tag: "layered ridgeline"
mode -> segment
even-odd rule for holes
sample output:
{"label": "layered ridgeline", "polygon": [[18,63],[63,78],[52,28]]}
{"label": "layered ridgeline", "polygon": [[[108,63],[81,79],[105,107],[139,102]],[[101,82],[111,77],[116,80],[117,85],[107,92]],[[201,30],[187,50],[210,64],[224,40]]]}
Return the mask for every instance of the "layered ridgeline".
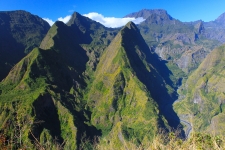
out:
{"label": "layered ridgeline", "polygon": [[225,45],[217,48],[212,51],[201,64],[196,71],[193,72],[188,78],[186,84],[181,87],[179,92],[181,101],[175,103],[174,107],[180,118],[184,120],[188,120],[192,124],[194,132],[208,132],[208,133],[224,135],[225,131],[224,130],[224,120],[225,112],[224,114],[225,104],[225,92],[224,94],[225,88],[225,78],[224,76],[225,72],[224,67],[225,69]]}
{"label": "layered ridgeline", "polygon": [[[125,140],[130,140],[137,144],[146,142],[154,137],[160,127],[165,128],[169,127],[164,115],[168,112],[172,113],[170,104],[174,94],[172,82],[167,76],[170,73],[162,62],[155,55],[151,54],[147,46],[136,27],[133,23],[129,23],[115,36],[118,31],[106,28],[100,24],[76,13],[75,12],[67,25],[61,22],[56,22],[51,28],[43,40],[39,48],[34,49],[18,63],[13,68],[8,75],[0,84],[0,121],[1,135],[4,135],[9,142],[12,148],[34,148],[35,146],[41,148],[55,148],[60,145],[66,149],[73,149],[92,146],[91,145],[95,136],[100,136],[100,143],[104,144],[105,139],[114,143],[119,149]],[[180,122],[176,119],[174,120],[169,120],[169,125],[176,127]],[[166,104],[167,111],[161,111],[166,106],[162,104]],[[106,48],[110,42],[115,37],[114,41]],[[164,69],[166,73],[160,74]]]}
{"label": "layered ridgeline", "polygon": [[115,29],[107,28],[100,24],[86,17],[82,16],[78,13],[74,13],[71,18],[67,24],[68,28],[68,32],[64,34],[62,30],[61,35],[61,37],[57,37],[57,30],[58,30],[56,26],[53,26],[48,33],[41,43],[40,48],[44,49],[48,49],[57,45],[61,48],[59,49],[64,49],[73,48],[73,46],[74,42],[79,45],[85,50],[88,57],[87,69],[89,74],[94,71],[101,55],[104,49],[107,47],[118,32],[118,29]]}
{"label": "layered ridgeline", "polygon": [[7,76],[7,75],[12,67],[17,63],[28,53],[35,47],[39,46],[42,40],[48,31],[50,27],[48,23],[41,18],[37,16],[33,15],[28,12],[24,11],[0,11],[0,71],[1,69],[0,77],[0,81]]}
{"label": "layered ridgeline", "polygon": [[[12,69],[9,74],[0,84],[0,104],[1,130],[14,148],[19,148],[24,147],[31,148],[35,145],[49,148],[55,145],[60,145],[67,149],[76,149],[81,143],[81,139],[88,139],[92,140],[94,136],[101,136],[101,131],[96,129],[93,125],[89,124],[89,117],[91,113],[85,108],[86,102],[82,99],[83,95],[82,91],[86,86],[85,80],[88,80],[85,70],[91,73],[96,62],[98,62],[95,55],[100,55],[104,48],[109,44],[108,40],[112,39],[115,33],[96,22],[95,22],[75,12],[67,25],[61,22],[56,22],[51,28],[42,42],[40,48],[36,48],[32,51],[16,65]],[[97,41],[97,38],[101,38],[98,45],[92,44]]]}
{"label": "layered ridgeline", "polygon": [[151,50],[155,52],[164,60],[169,61],[168,66],[175,74],[178,69],[179,71],[178,67],[184,71],[184,72],[188,73],[192,71],[197,68],[202,61],[211,50],[221,43],[217,40],[211,38],[211,40],[206,37],[204,33],[205,30],[203,22],[198,22],[194,24],[188,23],[184,23],[172,17],[164,10],[158,9],[160,10],[151,10],[143,9],[141,11],[127,15],[126,17],[142,17],[146,20],[138,26],[143,37]]}

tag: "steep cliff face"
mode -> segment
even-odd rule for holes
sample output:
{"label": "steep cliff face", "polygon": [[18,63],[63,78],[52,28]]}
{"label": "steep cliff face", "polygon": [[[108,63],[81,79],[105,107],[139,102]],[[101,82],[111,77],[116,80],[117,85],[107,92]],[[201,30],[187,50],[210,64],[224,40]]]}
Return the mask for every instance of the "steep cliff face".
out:
{"label": "steep cliff face", "polygon": [[38,47],[47,32],[50,27],[48,23],[39,17],[31,14],[29,12],[23,11],[1,11],[0,14],[0,54],[1,52],[0,59],[0,70],[1,68],[0,80],[1,80],[6,77],[6,76],[12,67],[18,62],[28,53],[35,47]]}
{"label": "steep cliff face", "polygon": [[208,132],[214,134],[224,134],[224,125],[223,121],[224,113],[224,97],[225,99],[224,90],[224,84],[225,86],[224,77],[224,65],[225,47],[224,45],[220,47],[213,50],[205,59],[201,64],[196,71],[195,71],[189,76],[185,85],[183,85],[180,91],[180,97],[185,94],[185,98],[181,98],[182,101],[176,103],[174,107],[177,112],[181,118],[186,115],[188,119],[193,125],[195,131],[198,132],[203,132],[201,131]]}

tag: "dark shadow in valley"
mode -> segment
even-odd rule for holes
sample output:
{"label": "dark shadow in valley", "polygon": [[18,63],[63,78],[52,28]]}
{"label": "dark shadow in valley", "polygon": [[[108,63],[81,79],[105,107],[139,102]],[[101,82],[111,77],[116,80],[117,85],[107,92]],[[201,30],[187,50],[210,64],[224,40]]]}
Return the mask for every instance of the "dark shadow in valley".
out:
{"label": "dark shadow in valley", "polygon": [[[36,139],[40,140],[40,138],[41,134],[44,129],[47,129],[53,140],[58,143],[61,144],[63,143],[63,139],[61,136],[61,130],[59,118],[57,111],[57,110],[52,99],[50,95],[46,94],[47,95],[39,96],[38,98],[33,104],[33,111],[32,113],[34,117],[35,115],[35,120],[32,126],[32,130],[29,136],[29,137],[33,143],[37,143]],[[43,137],[46,138],[41,140],[44,140],[45,142],[50,139],[47,139],[47,135],[43,135]]]}
{"label": "dark shadow in valley", "polygon": [[[91,112],[85,109],[85,102],[82,101],[82,93],[78,92],[86,87],[85,78],[83,73],[86,69],[86,64],[89,60],[85,50],[80,46],[79,40],[77,36],[74,32],[71,27],[68,26],[61,22],[55,22],[58,27],[57,31],[57,35],[53,38],[55,45],[49,50],[45,51],[41,51],[43,57],[45,58],[43,64],[43,68],[48,68],[48,71],[44,73],[47,75],[50,85],[55,85],[50,87],[51,90],[59,94],[60,94],[60,102],[65,108],[69,110],[73,117],[75,127],[77,128],[76,133],[76,138],[75,140],[79,148],[84,141],[82,140],[87,140],[93,143],[96,137],[102,135],[101,131],[95,128],[93,125],[89,124],[91,116]],[[71,94],[69,90],[73,89],[75,93]]]}
{"label": "dark shadow in valley", "polygon": [[[126,29],[123,30],[125,31],[121,34],[124,34],[122,42],[128,56],[131,66],[133,69],[134,73],[137,77],[147,88],[150,92],[154,100],[158,103],[160,114],[162,114],[167,120],[169,124],[173,129],[177,129],[181,127],[180,120],[179,118],[173,109],[173,105],[172,107],[173,102],[177,99],[176,87],[173,86],[173,82],[171,81],[169,77],[172,73],[167,67],[165,64],[165,61],[160,61],[160,60],[156,54],[151,53],[147,45],[141,35],[134,30],[127,31],[125,30],[129,30],[128,28]],[[146,68],[146,66],[143,62],[144,59],[152,66],[149,72]],[[175,92],[170,92],[170,95],[168,91],[167,85],[169,85],[173,88]],[[185,135],[183,129],[182,130],[180,136],[185,138]],[[135,48],[136,45],[136,50]]]}
{"label": "dark shadow in valley", "polygon": [[[74,124],[76,127],[77,128],[76,139],[75,139],[78,146],[79,147],[81,147],[82,142],[83,142],[86,140],[90,142],[90,144],[94,144],[95,140],[97,140],[97,137],[100,137],[102,134],[101,130],[96,129],[96,127],[92,125],[89,124],[88,126],[87,122],[91,121],[88,119],[91,118],[91,112],[81,108],[84,108],[84,106],[79,106],[83,104],[79,104],[81,103],[77,102],[77,98],[72,95],[63,95],[66,93],[61,93],[61,102],[63,105],[65,107],[70,111],[73,116],[74,120]],[[79,108],[79,110],[75,108],[75,107]]]}

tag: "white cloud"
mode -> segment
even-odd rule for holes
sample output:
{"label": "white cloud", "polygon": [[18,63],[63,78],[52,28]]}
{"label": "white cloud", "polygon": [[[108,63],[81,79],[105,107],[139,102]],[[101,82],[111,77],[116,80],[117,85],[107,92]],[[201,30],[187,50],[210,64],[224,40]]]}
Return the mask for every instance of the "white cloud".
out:
{"label": "white cloud", "polygon": [[[67,15],[69,16],[63,17],[65,18],[61,17],[56,20],[61,21],[65,23],[66,23],[70,20],[71,16],[72,15]],[[52,20],[48,18],[41,18],[44,20],[48,22],[51,27],[53,25],[55,21]]]}
{"label": "white cloud", "polygon": [[62,17],[58,18],[58,20],[63,22],[66,23],[70,20],[71,16],[72,15],[69,15],[63,18]]}
{"label": "white cloud", "polygon": [[130,21],[132,21],[136,24],[138,24],[144,21],[146,19],[141,18],[143,17],[135,18],[121,18],[109,17],[105,17],[101,14],[99,14],[95,12],[90,12],[92,13],[84,14],[84,16],[85,16],[102,24],[107,27],[109,27],[114,28],[123,26]]}
{"label": "white cloud", "polygon": [[51,27],[54,23],[54,21],[48,18],[41,18],[44,20],[48,22]]}
{"label": "white cloud", "polygon": [[[85,16],[102,24],[107,27],[109,27],[114,28],[123,26],[130,21],[134,22],[135,24],[139,24],[145,20],[141,17],[137,18],[121,18],[109,17],[105,17],[101,14],[99,14],[95,12],[92,12],[90,13],[82,15]],[[71,16],[72,15],[69,15],[63,18],[63,17],[58,18],[58,20],[63,22],[66,23],[70,20]],[[54,23],[54,21],[48,18],[42,18],[45,20],[52,26]]]}

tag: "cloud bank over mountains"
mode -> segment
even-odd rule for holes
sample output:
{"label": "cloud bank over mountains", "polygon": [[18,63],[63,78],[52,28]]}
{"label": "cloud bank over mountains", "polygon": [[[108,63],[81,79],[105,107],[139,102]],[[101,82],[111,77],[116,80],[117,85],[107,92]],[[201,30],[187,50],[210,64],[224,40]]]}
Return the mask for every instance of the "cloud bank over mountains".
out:
{"label": "cloud bank over mountains", "polygon": [[[69,16],[63,17],[65,18],[61,17],[56,20],[61,21],[65,23],[66,23],[70,20],[71,16],[72,15],[67,15]],[[54,23],[55,22],[51,19],[47,18],[41,18],[44,20],[48,22],[51,27]]]}
{"label": "cloud bank over mountains", "polygon": [[136,24],[138,24],[144,21],[146,19],[141,18],[143,17],[135,18],[121,18],[109,17],[105,17],[101,14],[94,12],[92,12],[90,13],[82,15],[85,16],[102,24],[107,27],[115,28],[118,27],[124,26],[127,22],[132,21]]}
{"label": "cloud bank over mountains", "polygon": [[[90,12],[92,13],[84,14],[82,15],[85,16],[102,24],[107,27],[115,28],[123,26],[128,22],[131,21],[135,23],[135,24],[139,24],[144,21],[146,20],[141,17],[137,18],[122,18],[108,17],[104,17],[103,15],[96,12]],[[63,18],[63,17],[58,18],[57,20],[66,23],[70,20],[71,16],[69,15]],[[52,26],[54,23],[54,21],[48,18],[42,18],[46,21]]]}
{"label": "cloud bank over mountains", "polygon": [[44,20],[48,22],[51,27],[54,23],[54,21],[48,18],[41,18]]}

